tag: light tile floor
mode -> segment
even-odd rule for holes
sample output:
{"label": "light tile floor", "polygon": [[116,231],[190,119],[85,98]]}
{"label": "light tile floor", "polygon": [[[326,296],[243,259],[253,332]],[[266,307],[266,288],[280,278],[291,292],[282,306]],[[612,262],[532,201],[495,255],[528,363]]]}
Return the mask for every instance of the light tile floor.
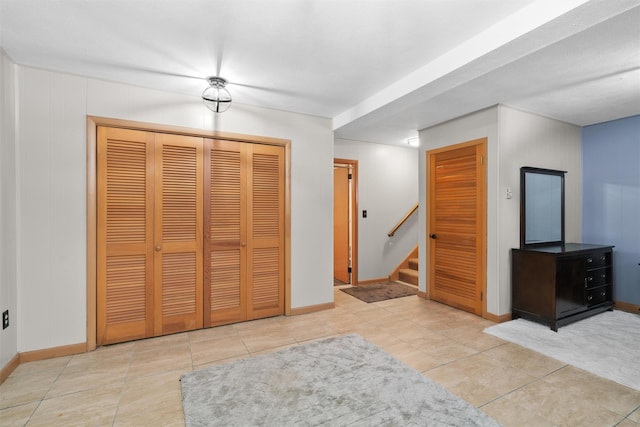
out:
{"label": "light tile floor", "polygon": [[358,333],[482,410],[505,426],[640,426],[640,392],[598,377],[482,332],[491,322],[453,308],[414,296],[368,304],[335,289],[336,309],[292,317],[278,317],[103,347],[89,353],[21,364],[0,387],[0,425],[62,426],[175,426],[184,425],[179,378],[182,374],[215,364],[270,351],[308,341],[348,333]]}

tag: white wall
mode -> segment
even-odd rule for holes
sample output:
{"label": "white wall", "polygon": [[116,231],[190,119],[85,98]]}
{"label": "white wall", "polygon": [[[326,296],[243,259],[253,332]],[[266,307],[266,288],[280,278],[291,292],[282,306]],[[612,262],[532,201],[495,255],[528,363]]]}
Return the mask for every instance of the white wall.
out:
{"label": "white wall", "polygon": [[[582,169],[581,150],[581,128],[567,123],[506,107],[499,106],[499,133],[500,137],[499,156],[498,208],[500,225],[499,236],[499,256],[498,260],[500,291],[499,298],[499,314],[509,313],[511,309],[510,260],[510,249],[520,247],[520,167],[527,166],[568,171],[565,175],[565,242],[581,242]],[[506,187],[511,187],[513,196],[510,200],[506,198]]]}
{"label": "white wall", "polygon": [[[488,137],[487,182],[487,312],[497,315],[508,314],[511,310],[510,259],[510,249],[519,247],[520,166],[531,166],[568,171],[565,180],[566,240],[579,242],[581,221],[581,170],[580,127],[503,106],[495,106],[421,131],[420,186],[420,206],[426,206],[425,151],[483,137]],[[421,255],[426,253],[426,209],[420,215],[420,289],[425,291],[427,282],[427,259]],[[512,189],[512,199],[506,198],[506,187]]]}
{"label": "white wall", "polygon": [[498,262],[497,239],[498,216],[496,198],[496,194],[498,170],[494,165],[498,165],[498,107],[493,107],[425,129],[420,131],[420,205],[426,208],[420,212],[420,234],[419,238],[420,266],[419,289],[426,292],[429,269],[427,251],[429,246],[427,242],[426,225],[427,200],[426,167],[426,151],[482,138],[487,138],[487,283],[487,311],[491,313],[497,313],[499,308],[498,303]]}
{"label": "white wall", "polygon": [[0,313],[9,310],[10,318],[10,327],[0,331],[0,367],[4,366],[17,354],[17,282],[16,259],[16,179],[15,156],[16,139],[15,130],[15,66],[2,49],[0,49]]}
{"label": "white wall", "polygon": [[[412,215],[393,237],[388,237],[387,233],[418,201],[418,149],[351,140],[336,139],[334,145],[334,157],[358,161],[358,259],[358,281],[387,277],[418,243],[418,214]],[[367,210],[367,218],[362,218],[362,210]]]}
{"label": "white wall", "polygon": [[329,119],[235,104],[224,114],[217,116],[203,106],[198,96],[187,96],[18,66],[18,247],[18,352],[86,342],[86,115],[98,116],[287,139],[291,139],[291,308],[333,302],[332,255],[332,208],[333,135]]}

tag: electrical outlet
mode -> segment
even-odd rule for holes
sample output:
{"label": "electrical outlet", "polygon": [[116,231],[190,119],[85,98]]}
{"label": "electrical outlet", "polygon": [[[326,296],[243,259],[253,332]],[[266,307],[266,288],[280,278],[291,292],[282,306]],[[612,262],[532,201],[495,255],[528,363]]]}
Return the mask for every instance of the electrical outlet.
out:
{"label": "electrical outlet", "polygon": [[2,324],[3,329],[5,329],[9,327],[9,310],[5,310],[2,315]]}

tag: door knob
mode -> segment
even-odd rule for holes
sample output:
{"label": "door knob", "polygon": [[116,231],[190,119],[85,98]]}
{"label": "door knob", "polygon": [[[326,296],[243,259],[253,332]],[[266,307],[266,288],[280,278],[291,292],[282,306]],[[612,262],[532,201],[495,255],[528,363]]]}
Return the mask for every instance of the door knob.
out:
{"label": "door knob", "polygon": [[155,251],[159,252],[161,250],[161,246],[160,245],[156,245],[155,247]]}
{"label": "door knob", "polygon": [[246,242],[242,241],[244,242],[241,242],[241,246],[244,247],[246,246]]}
{"label": "door knob", "polygon": [[436,234],[430,234],[430,238],[432,239],[436,239],[437,238]]}

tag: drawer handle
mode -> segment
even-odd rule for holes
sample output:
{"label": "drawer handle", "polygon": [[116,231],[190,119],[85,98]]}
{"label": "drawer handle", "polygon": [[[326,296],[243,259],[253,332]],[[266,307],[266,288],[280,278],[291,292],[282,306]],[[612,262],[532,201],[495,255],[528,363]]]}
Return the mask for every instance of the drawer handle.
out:
{"label": "drawer handle", "polygon": [[606,274],[607,273],[602,273],[601,276],[602,279],[605,279],[607,277]]}
{"label": "drawer handle", "polygon": [[604,262],[606,259],[606,257],[605,256],[601,256],[600,260]]}
{"label": "drawer handle", "polygon": [[592,295],[588,295],[587,300],[590,301],[594,298],[593,297]]}
{"label": "drawer handle", "polygon": [[587,258],[586,261],[587,263],[591,263],[593,262],[593,258]]}
{"label": "drawer handle", "polygon": [[600,295],[604,297],[606,296],[606,291],[602,291]]}
{"label": "drawer handle", "polygon": [[593,281],[593,277],[592,276],[588,276],[587,279],[589,282]]}

